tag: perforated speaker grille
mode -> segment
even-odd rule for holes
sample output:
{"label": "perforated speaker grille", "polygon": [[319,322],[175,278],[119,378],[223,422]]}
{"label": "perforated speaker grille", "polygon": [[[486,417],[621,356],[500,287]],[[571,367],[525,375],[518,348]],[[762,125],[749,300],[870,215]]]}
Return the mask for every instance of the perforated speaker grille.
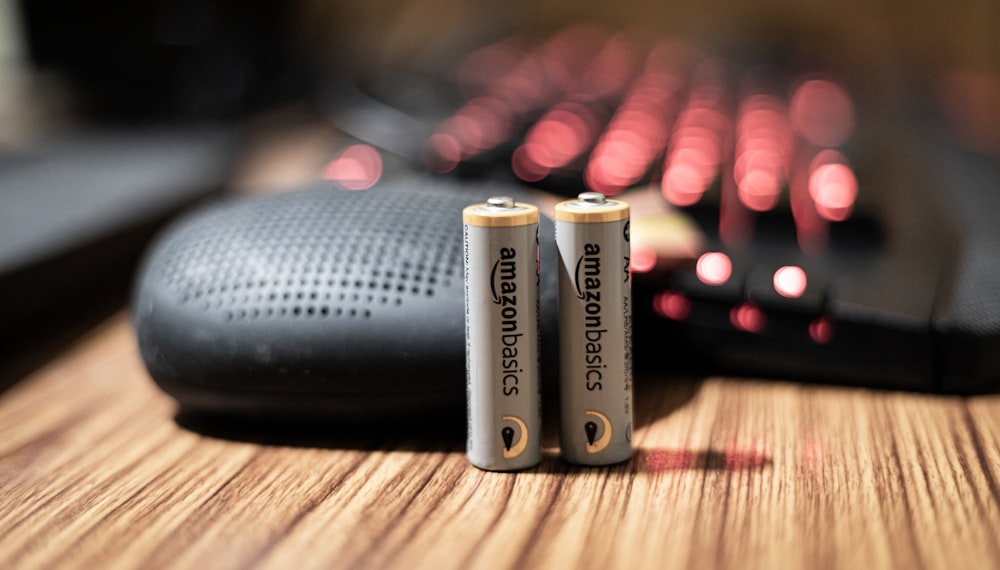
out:
{"label": "perforated speaker grille", "polygon": [[378,191],[352,192],[321,188],[206,212],[166,246],[159,268],[163,283],[183,305],[193,306],[226,321],[250,319],[367,318],[388,306],[400,306],[421,297],[432,297],[450,289],[461,276],[461,242],[455,239],[456,214],[468,199],[415,193],[387,201]]}
{"label": "perforated speaker grille", "polygon": [[[248,415],[370,418],[391,415],[464,410],[465,380],[464,308],[462,274],[462,207],[511,188],[476,187],[430,178],[384,181],[368,191],[351,192],[326,184],[285,194],[232,201],[194,213],[172,225],[153,245],[138,276],[132,310],[140,352],[153,379],[187,409]],[[542,357],[543,373],[555,378],[558,340],[555,271],[542,271]],[[556,259],[552,223],[547,218],[541,221],[542,259]]]}

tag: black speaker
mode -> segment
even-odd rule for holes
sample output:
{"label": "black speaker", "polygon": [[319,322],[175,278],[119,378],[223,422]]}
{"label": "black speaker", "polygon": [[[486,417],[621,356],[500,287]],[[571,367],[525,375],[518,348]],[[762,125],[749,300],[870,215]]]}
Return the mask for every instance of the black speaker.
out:
{"label": "black speaker", "polygon": [[[462,208],[493,195],[519,193],[505,186],[471,186],[434,178],[385,181],[366,191],[346,191],[329,182],[278,195],[237,199],[200,210],[170,226],[149,250],[137,279],[132,313],[141,355],[153,379],[187,411],[274,418],[364,420],[432,413],[464,413],[465,387]],[[555,271],[541,271],[542,368],[545,379],[555,379],[558,347]],[[541,220],[541,263],[556,260],[552,220]]]}

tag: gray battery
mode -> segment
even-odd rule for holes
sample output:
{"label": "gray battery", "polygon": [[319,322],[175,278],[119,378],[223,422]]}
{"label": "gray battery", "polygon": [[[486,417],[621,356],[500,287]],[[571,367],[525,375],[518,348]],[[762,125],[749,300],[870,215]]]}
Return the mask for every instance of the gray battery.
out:
{"label": "gray battery", "polygon": [[555,209],[559,278],[560,377],[561,416],[560,443],[563,457],[574,464],[601,465],[625,461],[631,456],[632,404],[631,313],[631,284],[629,266],[629,206],[624,202],[606,199],[604,195],[596,192],[585,192],[576,199],[559,203]]}
{"label": "gray battery", "polygon": [[481,469],[499,471],[523,469],[537,464],[540,460],[541,406],[539,372],[539,267],[538,210],[532,205],[516,203],[510,198],[498,197],[463,209],[465,268],[467,402],[468,429],[467,454],[470,462]]}

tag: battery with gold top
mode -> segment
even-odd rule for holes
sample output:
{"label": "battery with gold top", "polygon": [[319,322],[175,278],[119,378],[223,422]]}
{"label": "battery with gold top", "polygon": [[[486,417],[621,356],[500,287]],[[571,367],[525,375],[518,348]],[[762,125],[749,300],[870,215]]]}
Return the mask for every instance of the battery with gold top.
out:
{"label": "battery with gold top", "polygon": [[469,461],[478,468],[494,471],[518,470],[536,465],[540,460],[541,407],[539,365],[539,271],[538,210],[534,205],[519,203],[508,197],[494,197],[481,204],[472,205],[463,209],[464,247],[468,439],[467,454]]}
{"label": "battery with gold top", "polygon": [[558,252],[560,356],[560,442],[562,456],[569,462],[586,465],[606,465],[628,460],[631,455],[632,416],[631,291],[629,237],[629,206],[625,202],[607,199],[602,193],[584,192],[575,200],[563,201],[555,206],[556,241]]}

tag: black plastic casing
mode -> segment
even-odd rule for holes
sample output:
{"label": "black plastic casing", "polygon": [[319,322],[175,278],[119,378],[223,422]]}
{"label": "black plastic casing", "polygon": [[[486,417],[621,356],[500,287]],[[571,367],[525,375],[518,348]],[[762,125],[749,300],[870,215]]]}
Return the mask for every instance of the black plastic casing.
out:
{"label": "black plastic casing", "polygon": [[[437,178],[384,181],[367,191],[346,191],[328,182],[290,193],[225,202],[188,216],[170,227],[149,251],[137,280],[133,306],[135,328],[142,357],[154,381],[179,402],[183,411],[230,414],[255,417],[360,421],[432,413],[462,413],[465,399],[465,339],[461,213],[463,206],[482,201],[497,191],[486,187],[462,188]],[[541,292],[543,376],[556,378],[557,349],[555,272],[543,271]],[[555,261],[552,221],[541,220],[541,259]]]}
{"label": "black plastic casing", "polygon": [[[864,205],[860,220],[832,227],[829,248],[811,257],[798,250],[792,231],[767,233],[766,218],[759,217],[756,238],[744,246],[724,249],[733,260],[733,276],[725,286],[715,287],[699,283],[692,269],[636,277],[637,367],[657,369],[667,365],[649,358],[657,351],[669,355],[675,368],[849,384],[871,387],[965,394],[992,392],[1000,389],[1000,166],[994,158],[959,148],[937,131],[918,131],[907,137],[868,137],[878,143],[857,153],[861,196],[876,196],[878,203]],[[769,278],[780,266],[800,264],[811,278],[801,299],[785,299],[776,294]],[[681,292],[691,300],[690,314],[680,321],[654,315],[656,296],[666,290]],[[734,307],[748,300],[762,309],[767,321],[758,332],[741,331],[732,325],[730,315]],[[820,318],[827,318],[833,334],[821,343],[809,335],[809,324]]]}

